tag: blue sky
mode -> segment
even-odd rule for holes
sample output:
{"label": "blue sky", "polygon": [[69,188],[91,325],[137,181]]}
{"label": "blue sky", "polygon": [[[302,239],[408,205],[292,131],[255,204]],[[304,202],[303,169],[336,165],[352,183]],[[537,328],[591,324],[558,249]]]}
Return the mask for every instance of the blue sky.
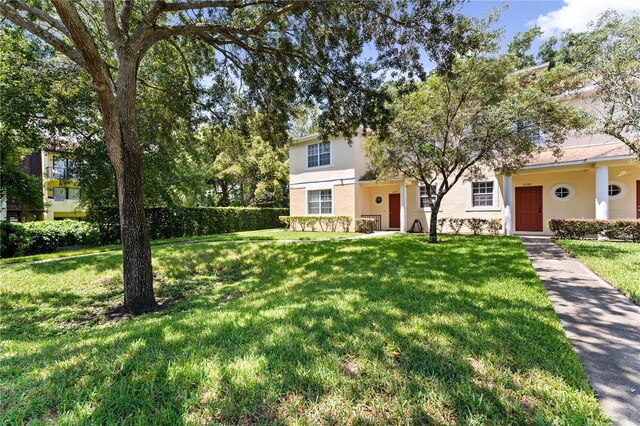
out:
{"label": "blue sky", "polygon": [[[523,32],[537,25],[543,30],[543,35],[533,44],[532,53],[537,53],[540,42],[549,36],[558,35],[568,30],[577,31],[585,31],[589,22],[596,20],[601,13],[608,9],[613,9],[623,14],[638,13],[640,9],[640,0],[508,0],[504,1],[488,0],[468,0],[462,7],[462,12],[466,15],[481,18],[486,17],[493,8],[501,9],[506,6],[502,12],[496,26],[504,29],[502,45],[504,49],[518,32]],[[431,68],[430,63],[425,59],[426,68]]]}
{"label": "blue sky", "polygon": [[563,6],[564,1],[548,0],[537,1],[533,0],[509,1],[505,2],[489,0],[473,0],[463,6],[463,14],[480,18],[486,17],[492,8],[499,8],[507,4],[507,9],[502,12],[498,25],[505,29],[504,40],[505,44],[512,40],[516,33],[525,31],[531,28],[539,17],[547,15],[552,12],[559,9]]}

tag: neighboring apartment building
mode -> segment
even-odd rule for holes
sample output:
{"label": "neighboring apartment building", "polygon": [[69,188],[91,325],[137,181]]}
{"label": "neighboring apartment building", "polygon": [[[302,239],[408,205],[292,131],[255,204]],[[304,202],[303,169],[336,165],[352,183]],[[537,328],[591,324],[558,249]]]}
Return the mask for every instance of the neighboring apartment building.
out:
{"label": "neighboring apartment building", "polygon": [[[491,172],[481,181],[460,182],[444,197],[439,218],[502,218],[504,234],[549,234],[548,221],[553,218],[593,218],[597,219],[640,218],[640,162],[625,145],[604,135],[571,136],[563,145],[563,155],[556,159],[549,150],[537,154],[514,176],[505,176]],[[333,138],[324,143],[317,133],[297,139],[290,147],[290,215],[347,215],[354,218],[367,217],[376,219],[377,229],[408,231],[417,218],[426,232],[428,228],[430,213],[425,189],[413,181],[404,179],[382,182],[368,178],[367,158],[363,150],[364,136],[355,137],[351,145],[343,138]],[[589,108],[596,108],[586,92],[579,97],[562,97],[557,100]]]}
{"label": "neighboring apartment building", "polygon": [[15,221],[50,220],[72,219],[85,216],[85,212],[81,210],[79,204],[80,188],[73,171],[73,162],[62,153],[52,150],[43,149],[43,150],[32,153],[23,160],[23,170],[29,174],[40,177],[42,183],[44,207],[42,212],[25,212],[19,203],[12,202],[10,193],[6,205],[6,220]]}

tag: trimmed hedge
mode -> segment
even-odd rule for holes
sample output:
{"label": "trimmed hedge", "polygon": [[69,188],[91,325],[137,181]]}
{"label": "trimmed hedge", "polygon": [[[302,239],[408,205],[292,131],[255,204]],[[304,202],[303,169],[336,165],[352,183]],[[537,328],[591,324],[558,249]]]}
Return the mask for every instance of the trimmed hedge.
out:
{"label": "trimmed hedge", "polygon": [[551,219],[549,222],[549,228],[553,232],[555,237],[565,239],[578,239],[595,238],[599,235],[605,235],[608,239],[629,240],[636,242],[640,242],[640,220],[607,220],[585,219]]}
{"label": "trimmed hedge", "polygon": [[10,257],[54,252],[60,247],[79,245],[95,245],[100,243],[100,236],[98,227],[93,224],[72,220],[63,220],[61,221],[43,221],[20,223],[1,222],[0,227],[0,257],[5,258]]}
{"label": "trimmed hedge", "polygon": [[301,231],[316,231],[318,226],[320,230],[324,232],[328,231],[333,232],[337,232],[339,226],[342,230],[342,232],[348,232],[352,221],[351,216],[280,216],[279,218],[280,222],[284,224],[287,229],[294,231],[300,228]]}
{"label": "trimmed hedge", "polygon": [[[0,258],[55,252],[60,247],[79,245],[102,245],[120,242],[120,233],[119,214],[117,209],[106,209],[98,211],[92,211],[86,221],[65,220],[61,221],[44,221],[21,223],[0,222]],[[146,210],[148,228],[151,239],[182,237],[274,228],[280,227],[279,216],[288,213],[287,208],[251,208],[214,207],[210,208],[183,208],[177,209],[155,208]]]}
{"label": "trimmed hedge", "polygon": [[441,233],[446,223],[449,223],[449,227],[455,234],[459,234],[465,225],[475,236],[481,234],[486,230],[491,235],[499,235],[502,228],[502,224],[501,219],[468,218],[442,218],[437,220]]}
{"label": "trimmed hedge", "polygon": [[[203,207],[199,208],[157,208],[145,209],[149,234],[151,239],[158,239],[204,235],[275,228],[281,227],[279,217],[288,213],[289,209],[285,208],[221,207]],[[116,243],[120,241],[120,233],[119,214],[117,209],[92,210],[88,215],[87,219],[98,227],[102,244]]]}

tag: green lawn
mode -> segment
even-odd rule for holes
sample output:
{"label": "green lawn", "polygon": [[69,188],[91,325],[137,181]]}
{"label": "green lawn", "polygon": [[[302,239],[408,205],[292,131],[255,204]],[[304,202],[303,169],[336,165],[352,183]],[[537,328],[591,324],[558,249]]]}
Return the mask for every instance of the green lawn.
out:
{"label": "green lawn", "polygon": [[0,270],[0,423],[49,422],[68,424],[290,423],[375,424],[607,424],[584,373],[518,240],[498,237],[443,236],[441,245],[424,244],[424,236],[397,235],[380,238],[310,243],[204,243],[153,247],[158,297],[170,304],[168,310],[115,322],[109,314],[121,299],[120,254],[107,254],[28,265],[16,265]]}
{"label": "green lawn", "polygon": [[[263,230],[238,232],[222,234],[209,235],[185,237],[155,240],[151,241],[151,246],[173,243],[197,241],[225,241],[248,240],[252,241],[265,240],[297,240],[338,239],[356,236],[361,234],[354,233],[332,232],[312,232],[286,231],[282,229],[269,229]],[[121,249],[121,245],[117,244],[102,246],[34,255],[0,259],[0,265],[7,264],[21,263],[49,259],[69,257],[80,255],[102,253]]]}
{"label": "green lawn", "polygon": [[556,243],[585,264],[601,277],[637,303],[640,303],[640,244],[635,243],[600,241],[572,240],[557,240]]}

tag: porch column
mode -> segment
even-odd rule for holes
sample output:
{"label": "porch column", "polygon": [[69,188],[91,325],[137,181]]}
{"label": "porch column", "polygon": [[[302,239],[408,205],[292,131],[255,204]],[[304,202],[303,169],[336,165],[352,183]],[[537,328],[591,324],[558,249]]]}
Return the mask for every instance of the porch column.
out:
{"label": "porch column", "polygon": [[512,212],[513,208],[512,191],[512,176],[503,175],[503,199],[504,203],[503,222],[503,234],[506,236],[513,236],[513,227]]}
{"label": "porch column", "polygon": [[608,166],[597,166],[595,173],[595,202],[596,204],[595,219],[607,220],[609,216],[608,193]]}
{"label": "porch column", "polygon": [[406,207],[406,181],[402,181],[400,188],[400,232],[407,232]]}

